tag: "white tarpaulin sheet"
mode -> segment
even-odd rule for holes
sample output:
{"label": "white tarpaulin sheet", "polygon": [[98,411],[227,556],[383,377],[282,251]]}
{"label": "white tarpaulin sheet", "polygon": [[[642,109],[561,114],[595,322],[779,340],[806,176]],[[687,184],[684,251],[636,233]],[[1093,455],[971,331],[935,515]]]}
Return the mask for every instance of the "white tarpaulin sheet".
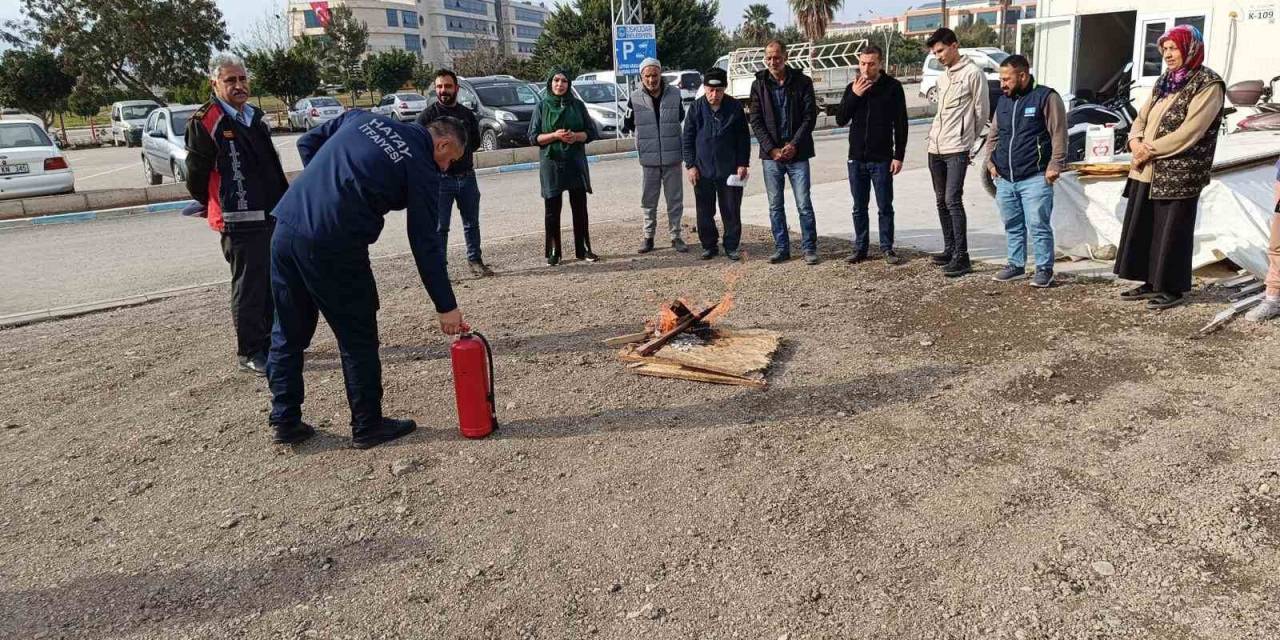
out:
{"label": "white tarpaulin sheet", "polygon": [[[1220,137],[1210,184],[1201,194],[1196,224],[1193,267],[1197,268],[1228,258],[1261,279],[1266,274],[1270,218],[1274,211],[1275,158],[1280,154],[1280,132],[1241,132]],[[1052,221],[1058,251],[1077,258],[1112,258],[1119,243],[1127,201],[1122,196],[1126,177],[1105,178],[1081,177],[1077,172],[1068,172],[1058,181]]]}

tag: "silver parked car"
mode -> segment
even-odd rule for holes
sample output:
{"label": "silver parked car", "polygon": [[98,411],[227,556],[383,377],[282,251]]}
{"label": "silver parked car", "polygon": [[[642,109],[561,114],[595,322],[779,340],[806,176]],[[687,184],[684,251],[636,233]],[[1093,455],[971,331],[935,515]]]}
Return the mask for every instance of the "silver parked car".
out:
{"label": "silver parked car", "polygon": [[595,123],[600,137],[605,139],[619,137],[622,123],[626,113],[626,96],[619,86],[613,83],[596,81],[576,81],[572,88],[578,98],[586,105],[588,113]]}
{"label": "silver parked car", "polygon": [[424,96],[414,93],[396,93],[384,96],[376,107],[371,108],[371,112],[392,117],[400,121],[413,121],[419,113],[428,106],[428,99]]}
{"label": "silver parked car", "polygon": [[40,119],[20,115],[5,117],[0,123],[0,200],[75,192],[74,175],[66,159],[47,134]]}
{"label": "silver parked car", "polygon": [[343,105],[335,98],[323,96],[319,96],[300,99],[288,113],[288,123],[290,131],[309,130],[341,115],[344,110]]}
{"label": "silver parked car", "polygon": [[185,143],[185,133],[189,118],[199,109],[199,105],[175,105],[154,110],[148,117],[144,126],[141,157],[144,175],[148,185],[159,185],[165,176],[172,178],[175,182],[184,182],[186,178],[185,162],[187,154]]}
{"label": "silver parked car", "polygon": [[111,107],[110,120],[110,136],[113,147],[123,144],[128,147],[140,144],[144,125],[150,113],[161,106],[155,102],[148,100],[134,100],[113,103]]}

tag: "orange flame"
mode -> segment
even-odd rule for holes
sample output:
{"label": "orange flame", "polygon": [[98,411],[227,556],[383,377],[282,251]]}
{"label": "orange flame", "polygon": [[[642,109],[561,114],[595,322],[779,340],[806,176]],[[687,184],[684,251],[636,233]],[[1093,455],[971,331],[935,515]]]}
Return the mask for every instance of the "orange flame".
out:
{"label": "orange flame", "polygon": [[[656,324],[658,333],[664,333],[675,328],[679,321],[679,316],[671,309],[671,305],[667,304],[662,304],[659,309],[659,313]],[[687,300],[681,298],[676,301],[688,308],[689,304]]]}

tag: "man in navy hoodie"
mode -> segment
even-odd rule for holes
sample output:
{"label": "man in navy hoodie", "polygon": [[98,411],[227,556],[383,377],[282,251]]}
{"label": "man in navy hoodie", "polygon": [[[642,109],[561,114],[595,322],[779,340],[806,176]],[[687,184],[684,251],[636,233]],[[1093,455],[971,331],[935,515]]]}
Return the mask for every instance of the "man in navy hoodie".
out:
{"label": "man in navy hoodie", "polygon": [[297,143],[304,168],[275,208],[277,224],[272,240],[271,277],[276,314],[267,369],[273,399],[270,417],[275,443],[298,443],[315,433],[302,419],[301,408],[304,399],[303,354],[314,334],[319,314],[323,314],[337,338],[352,418],[353,446],[362,450],[405,435],[417,428],[413,420],[397,420],[382,416],[382,390],[376,318],[379,302],[367,247],[378,239],[388,211],[406,209],[409,242],[421,278],[438,313],[440,329],[449,336],[460,332],[463,320],[448,279],[438,225],[440,175],[465,152],[468,137],[460,121],[444,117],[426,126],[406,124],[362,111],[351,111],[303,135]]}

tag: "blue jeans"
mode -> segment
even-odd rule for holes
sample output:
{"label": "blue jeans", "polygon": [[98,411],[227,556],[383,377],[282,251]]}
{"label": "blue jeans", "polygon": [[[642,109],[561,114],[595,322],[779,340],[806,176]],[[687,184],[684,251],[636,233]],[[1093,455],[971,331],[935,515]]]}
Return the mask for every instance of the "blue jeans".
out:
{"label": "blue jeans", "polygon": [[893,177],[891,172],[891,162],[848,160],[848,176],[853,202],[854,253],[864,255],[869,251],[869,208],[871,191],[873,187],[878,208],[879,247],[883,253],[892,250],[894,237]]}
{"label": "blue jeans", "polygon": [[480,193],[475,173],[462,176],[442,176],[440,186],[440,200],[438,230],[447,255],[448,238],[452,213],[452,205],[456,200],[463,226],[467,261],[481,261],[479,218]]}
{"label": "blue jeans", "polygon": [[1036,269],[1052,271],[1055,253],[1053,232],[1050,222],[1054,195],[1053,186],[1047,182],[1043,174],[1038,174],[1017,182],[1011,182],[1002,178],[995,179],[997,201],[1007,234],[1009,264],[1018,268],[1025,268],[1026,260],[1027,228],[1029,227],[1034,248]]}
{"label": "blue jeans", "polygon": [[778,162],[770,160],[763,160],[763,171],[769,206],[770,222],[777,252],[790,255],[790,240],[785,211],[784,194],[785,181],[789,177],[794,194],[795,203],[798,211],[802,238],[802,248],[805,254],[817,254],[817,237],[815,216],[810,197],[810,165],[808,160],[789,162]]}

